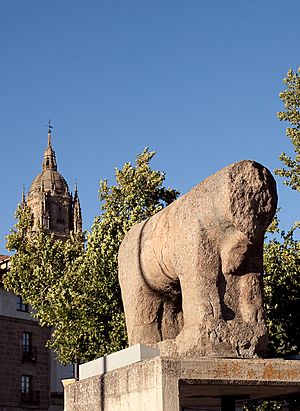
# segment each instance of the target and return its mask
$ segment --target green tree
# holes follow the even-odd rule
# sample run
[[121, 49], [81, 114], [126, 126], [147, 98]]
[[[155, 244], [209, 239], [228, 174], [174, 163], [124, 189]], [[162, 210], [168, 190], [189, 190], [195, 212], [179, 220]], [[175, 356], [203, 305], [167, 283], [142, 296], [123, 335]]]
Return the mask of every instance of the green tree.
[[282, 153], [279, 158], [283, 162], [284, 166], [283, 168], [275, 170], [276, 174], [285, 178], [284, 184], [293, 187], [291, 188], [300, 192], [300, 67], [297, 72], [294, 73], [292, 69], [289, 69], [286, 76], [283, 81], [287, 88], [282, 92], [279, 95], [286, 109], [277, 113], [278, 118], [282, 121], [286, 121], [290, 123], [286, 130], [286, 134], [290, 139], [294, 149], [295, 157], [289, 156], [285, 153]]
[[31, 304], [42, 324], [54, 326], [52, 338], [48, 345], [57, 352], [62, 363], [72, 362], [76, 358], [86, 361], [125, 347], [127, 342], [123, 310], [118, 279], [117, 255], [119, 246], [124, 236], [133, 224], [148, 218], [173, 201], [178, 195], [177, 191], [163, 186], [165, 176], [163, 172], [152, 170], [149, 164], [155, 153], [146, 148], [137, 158], [134, 166], [127, 162], [121, 170], [115, 169], [116, 185], [109, 186], [106, 180], [100, 182], [101, 215], [95, 219], [91, 232], [87, 237], [87, 244], [85, 252], [82, 245], [82, 238], [72, 235], [70, 240], [63, 243], [42, 232], [34, 233], [30, 230], [32, 218], [28, 207], [20, 207], [17, 212], [17, 225], [8, 237], [8, 249], [16, 252], [11, 260], [12, 268], [4, 279], [5, 287], [24, 297], [25, 301]]
[[[7, 247], [9, 251], [16, 251], [10, 260], [11, 268], [3, 278], [5, 288], [23, 297], [24, 301], [30, 304], [33, 310], [32, 315], [37, 318], [42, 326], [54, 326], [53, 341], [49, 341], [48, 346], [55, 344], [57, 336], [63, 342], [63, 347], [67, 347], [70, 337], [77, 338], [76, 333], [83, 303], [81, 284], [77, 279], [84, 257], [82, 234], [72, 234], [70, 239], [63, 243], [54, 239], [53, 235], [47, 234], [40, 230], [36, 232], [32, 231], [32, 224], [33, 220], [30, 207], [23, 205], [18, 207], [16, 214], [17, 224], [8, 236]], [[67, 354], [68, 359], [61, 356], [63, 362], [73, 361], [76, 354], [77, 342], [73, 341]], [[65, 324], [68, 324], [68, 329], [64, 328]]]
[[[291, 354], [300, 354], [300, 316], [299, 312], [300, 304], [300, 242], [295, 237], [300, 224], [296, 223], [287, 233], [278, 229], [279, 223], [276, 216], [269, 231], [275, 235], [264, 242], [264, 284], [265, 304], [269, 334], [269, 355], [282, 357]], [[286, 130], [286, 134], [290, 139], [295, 153], [294, 157], [282, 153], [279, 158], [285, 167], [275, 170], [276, 174], [284, 178], [284, 184], [289, 186], [294, 190], [300, 191], [300, 70], [296, 74], [290, 69], [283, 81], [287, 88], [279, 95], [286, 109], [276, 114], [280, 121], [287, 121], [289, 125]], [[250, 411], [271, 411], [287, 409], [294, 410], [299, 409], [299, 399], [295, 398], [284, 401], [257, 401], [251, 404], [247, 404], [244, 409]]]
[[299, 226], [297, 223], [288, 233], [282, 231], [279, 239], [275, 237], [267, 241], [264, 246], [264, 279], [265, 305], [270, 338], [269, 349], [270, 356], [283, 356], [291, 354], [296, 354], [300, 352], [300, 246], [300, 242], [294, 238], [294, 234]]
[[[264, 263], [265, 271], [264, 280], [266, 307], [270, 339], [270, 354], [279, 356], [300, 352], [300, 317], [299, 313], [300, 301], [300, 243], [295, 237], [300, 225], [297, 221], [288, 233], [281, 231], [280, 235], [275, 236], [264, 243]], [[276, 114], [279, 120], [289, 122], [285, 133], [290, 139], [295, 154], [293, 158], [283, 152], [279, 158], [284, 164], [283, 168], [275, 170], [276, 174], [284, 178], [284, 183], [294, 190], [300, 191], [300, 72], [300, 68], [296, 74], [290, 68], [283, 82], [287, 88], [278, 95], [284, 104], [285, 110]], [[274, 219], [272, 231], [279, 233], [278, 220]]]
[[243, 410], [248, 411], [278, 411], [283, 410], [284, 402], [282, 401], [265, 401], [257, 400], [248, 403], [244, 406]]
[[[299, 228], [299, 224], [295, 224], [293, 228], [287, 233], [278, 229], [279, 222], [276, 216], [269, 231], [275, 235], [266, 239], [264, 246], [264, 296], [268, 330], [269, 332], [269, 354], [270, 358], [279, 357], [300, 353], [300, 314], [299, 310], [300, 304], [300, 242], [293, 237]], [[245, 405], [243, 409], [249, 411], [260, 411], [295, 410], [299, 409], [299, 400], [295, 398], [290, 398], [285, 401], [254, 401]]]

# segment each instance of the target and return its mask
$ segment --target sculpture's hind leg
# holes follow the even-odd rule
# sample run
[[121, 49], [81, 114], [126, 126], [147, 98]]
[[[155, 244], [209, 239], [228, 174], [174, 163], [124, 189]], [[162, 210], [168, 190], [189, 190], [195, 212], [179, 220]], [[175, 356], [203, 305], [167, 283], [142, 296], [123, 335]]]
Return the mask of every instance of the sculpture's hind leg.
[[156, 294], [145, 284], [141, 280], [132, 284], [128, 284], [127, 292], [124, 292], [122, 286], [122, 291], [124, 307], [126, 318], [126, 323], [129, 342], [130, 345], [141, 343], [153, 345], [162, 339], [160, 322], [162, 317], [163, 306], [163, 302], [160, 297]]
[[163, 302], [161, 297], [154, 291], [150, 287], [146, 282], [142, 270], [141, 261], [140, 247], [145, 221], [133, 227], [123, 241], [119, 251], [119, 281], [121, 286], [122, 296], [124, 307], [129, 344], [131, 345], [139, 343], [150, 344], [154, 344], [162, 339], [161, 332], [161, 322], [163, 307]]

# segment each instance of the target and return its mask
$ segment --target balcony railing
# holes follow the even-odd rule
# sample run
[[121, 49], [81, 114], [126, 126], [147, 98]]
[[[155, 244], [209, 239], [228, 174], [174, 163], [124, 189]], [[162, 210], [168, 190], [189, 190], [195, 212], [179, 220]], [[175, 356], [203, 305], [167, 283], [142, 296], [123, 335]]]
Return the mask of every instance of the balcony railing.
[[40, 403], [40, 391], [32, 391], [28, 393], [22, 393], [21, 391], [21, 403], [26, 404], [35, 405], [39, 405]]
[[22, 356], [22, 362], [30, 362], [35, 363], [37, 360], [37, 347], [34, 346], [30, 347], [24, 347], [23, 345]]

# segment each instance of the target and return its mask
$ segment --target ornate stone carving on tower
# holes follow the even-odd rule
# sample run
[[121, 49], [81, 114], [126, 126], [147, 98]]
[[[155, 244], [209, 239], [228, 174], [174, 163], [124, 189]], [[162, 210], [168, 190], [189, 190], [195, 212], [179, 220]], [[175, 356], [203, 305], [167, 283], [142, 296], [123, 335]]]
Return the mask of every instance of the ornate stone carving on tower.
[[51, 127], [49, 123], [48, 136], [48, 143], [44, 153], [42, 168], [42, 172], [37, 175], [32, 183], [26, 200], [27, 204], [31, 209], [34, 217], [33, 230], [40, 228], [47, 232], [53, 233], [56, 239], [64, 240], [68, 238], [71, 231], [78, 232], [82, 232], [82, 219], [81, 210], [77, 187], [77, 184], [75, 188], [74, 198], [73, 198], [66, 181], [62, 175], [57, 170], [57, 165], [55, 152], [52, 146], [51, 137]]

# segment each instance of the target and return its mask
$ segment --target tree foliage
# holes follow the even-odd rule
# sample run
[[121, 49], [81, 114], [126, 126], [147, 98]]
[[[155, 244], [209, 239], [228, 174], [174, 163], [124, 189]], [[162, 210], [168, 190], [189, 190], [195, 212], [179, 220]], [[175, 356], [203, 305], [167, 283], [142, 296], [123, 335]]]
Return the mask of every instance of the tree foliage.
[[[277, 215], [268, 231], [275, 235], [264, 242], [264, 284], [265, 304], [269, 334], [269, 356], [274, 357], [281, 357], [300, 353], [300, 242], [295, 237], [300, 225], [297, 221], [288, 232], [279, 231], [279, 223]], [[285, 178], [284, 183], [294, 190], [300, 191], [300, 68], [296, 74], [290, 69], [283, 81], [287, 88], [279, 95], [285, 106], [285, 110], [277, 113], [278, 119], [290, 123], [286, 130], [286, 135], [290, 138], [295, 154], [294, 159], [283, 152], [279, 158], [285, 167], [274, 171], [278, 175]], [[287, 409], [292, 410], [299, 409], [300, 403], [299, 398], [290, 398], [282, 401], [258, 401], [245, 405], [244, 409], [250, 411], [271, 411]]]
[[179, 193], [174, 190], [163, 186], [165, 176], [163, 172], [152, 170], [149, 164], [155, 153], [145, 149], [137, 158], [134, 166], [127, 162], [121, 170], [115, 169], [116, 185], [109, 186], [106, 180], [100, 182], [101, 215], [95, 218], [91, 233], [88, 233], [86, 251], [83, 247], [82, 236], [72, 234], [70, 239], [64, 243], [41, 231], [34, 233], [31, 228], [32, 218], [29, 207], [19, 207], [17, 211], [17, 225], [8, 237], [7, 248], [16, 252], [11, 259], [11, 269], [4, 279], [5, 287], [22, 296], [33, 308], [42, 325], [54, 326], [54, 331], [49, 346], [57, 352], [61, 362], [65, 363], [79, 359], [87, 361], [123, 348], [127, 345], [127, 340], [118, 277], [117, 255], [119, 246], [126, 232], [136, 223], [148, 218], [173, 201]]
[[[300, 352], [300, 316], [299, 312], [300, 304], [300, 244], [295, 235], [300, 225], [297, 221], [287, 233], [279, 230], [279, 222], [276, 217], [270, 230], [279, 233], [264, 243], [264, 263], [265, 271], [264, 280], [266, 307], [270, 339], [270, 355], [280, 356]], [[294, 158], [288, 156], [283, 152], [279, 158], [285, 167], [275, 170], [276, 174], [285, 178], [285, 184], [300, 192], [300, 75], [300, 68], [296, 74], [291, 68], [283, 80], [286, 89], [279, 95], [286, 109], [276, 114], [281, 121], [287, 121], [289, 125], [286, 130], [286, 134], [290, 138], [295, 154]]]
[[[47, 234], [40, 230], [36, 232], [32, 231], [32, 215], [29, 207], [23, 205], [18, 207], [16, 214], [17, 224], [8, 236], [7, 246], [8, 250], [17, 252], [10, 258], [11, 268], [3, 278], [5, 288], [23, 297], [24, 301], [30, 304], [32, 308], [32, 315], [39, 319], [41, 326], [54, 326], [53, 341], [48, 343], [49, 347], [56, 342], [56, 336], [66, 342], [70, 335], [76, 335], [83, 299], [81, 293], [81, 281], [78, 281], [78, 271], [83, 261], [83, 243], [81, 234], [72, 234], [70, 239], [65, 242], [55, 240], [53, 235]], [[69, 360], [73, 361], [76, 354], [76, 345], [70, 344]], [[67, 331], [63, 325], [68, 324]]]
[[[297, 222], [287, 233], [279, 230], [279, 222], [276, 215], [268, 231], [274, 236], [268, 235], [264, 245], [264, 289], [265, 305], [269, 335], [269, 357], [282, 357], [292, 354], [300, 354], [300, 240], [295, 239], [295, 235], [300, 226]], [[283, 81], [287, 88], [279, 95], [286, 109], [276, 114], [279, 120], [290, 123], [286, 130], [286, 135], [290, 138], [295, 154], [294, 159], [283, 152], [279, 158], [285, 167], [274, 170], [277, 175], [285, 178], [284, 183], [294, 190], [300, 191], [300, 67], [297, 74], [290, 69]], [[300, 404], [298, 398], [290, 398], [285, 401], [255, 401], [245, 404], [243, 409], [249, 411], [273, 411], [286, 409], [293, 410], [299, 409]]]
[[[275, 234], [264, 243], [264, 296], [268, 330], [269, 332], [269, 357], [284, 357], [294, 354], [299, 354], [300, 348], [300, 242], [294, 238], [294, 235], [299, 228], [299, 223], [294, 225], [290, 231], [286, 233], [283, 231], [279, 232], [279, 222], [276, 216], [270, 228], [269, 232]], [[285, 400], [272, 400], [266, 401], [258, 400], [246, 403], [243, 408], [246, 411], [259, 411], [298, 410], [300, 405], [299, 399], [290, 397]]]
[[294, 157], [289, 156], [283, 152], [279, 158], [285, 166], [283, 168], [275, 170], [276, 174], [285, 178], [285, 184], [290, 186], [295, 190], [300, 191], [300, 67], [297, 72], [293, 72], [293, 70], [289, 69], [286, 76], [283, 81], [287, 88], [279, 95], [285, 106], [285, 110], [277, 113], [278, 118], [282, 121], [287, 121], [289, 125], [286, 130], [286, 134], [290, 139], [294, 149], [295, 154]]
[[264, 248], [264, 264], [265, 272], [264, 279], [265, 305], [270, 338], [269, 351], [270, 356], [285, 356], [291, 354], [296, 354], [300, 352], [300, 251], [300, 242], [294, 238], [294, 233], [300, 226], [296, 224], [288, 233], [282, 231], [279, 239], [275, 237], [265, 243]]

